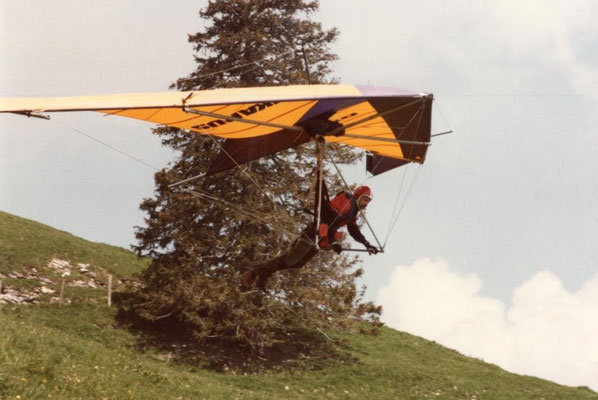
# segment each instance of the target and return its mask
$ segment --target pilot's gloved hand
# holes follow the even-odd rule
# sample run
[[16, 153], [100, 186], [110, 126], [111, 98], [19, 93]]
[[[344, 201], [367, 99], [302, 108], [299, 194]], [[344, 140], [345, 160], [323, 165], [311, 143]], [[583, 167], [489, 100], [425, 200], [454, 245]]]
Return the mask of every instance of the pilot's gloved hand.
[[335, 242], [333, 242], [331, 246], [333, 251], [334, 251], [338, 254], [340, 254], [342, 251], [342, 247], [339, 243]]
[[379, 251], [376, 247], [369, 244], [365, 247], [367, 247], [367, 252], [368, 250], [369, 255], [376, 255]]

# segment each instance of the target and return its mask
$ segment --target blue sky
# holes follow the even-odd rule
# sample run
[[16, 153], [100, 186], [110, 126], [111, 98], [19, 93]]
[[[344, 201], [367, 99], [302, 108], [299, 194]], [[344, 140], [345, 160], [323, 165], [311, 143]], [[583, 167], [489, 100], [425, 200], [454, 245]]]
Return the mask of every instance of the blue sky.
[[[335, 74], [343, 83], [388, 86], [435, 93], [434, 133], [451, 129], [455, 133], [435, 139], [424, 167], [415, 166], [369, 179], [359, 167], [346, 172], [356, 181], [372, 186], [375, 198], [367, 213], [379, 236], [386, 237], [389, 217], [402, 179], [406, 182], [400, 199], [401, 213], [384, 255], [364, 258], [367, 297], [385, 306], [385, 321], [392, 327], [421, 335], [516, 372], [540, 376], [566, 384], [598, 387], [598, 298], [598, 221], [598, 160], [598, 25], [598, 3], [591, 1], [497, 1], [492, 3], [435, 1], [424, 2], [388, 1], [367, 2], [324, 0], [317, 18], [326, 27], [337, 26], [342, 34], [332, 49], [341, 57], [334, 65]], [[1, 96], [52, 96], [165, 91], [171, 82], [193, 70], [192, 48], [185, 39], [202, 28], [198, 13], [203, 1], [104, 1], [52, 2], [9, 0], [1, 2], [0, 87]], [[53, 115], [51, 122], [10, 115], [0, 115], [0, 209], [62, 229], [87, 239], [127, 247], [134, 241], [133, 226], [144, 223], [137, 205], [153, 192], [153, 170], [84, 136], [81, 132], [161, 169], [174, 157], [150, 132], [150, 126], [141, 122], [83, 113]]]

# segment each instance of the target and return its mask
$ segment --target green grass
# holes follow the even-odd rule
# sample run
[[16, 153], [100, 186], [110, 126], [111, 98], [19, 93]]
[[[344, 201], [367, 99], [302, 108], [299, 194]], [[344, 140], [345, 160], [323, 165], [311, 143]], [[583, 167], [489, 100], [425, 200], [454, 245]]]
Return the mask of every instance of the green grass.
[[364, 336], [353, 333], [328, 333], [350, 343], [338, 349], [352, 356], [332, 361], [321, 369], [286, 370], [256, 375], [235, 375], [178, 363], [167, 355], [137, 348], [139, 337], [115, 324], [116, 309], [85, 303], [74, 303], [70, 305], [4, 306], [0, 314], [0, 398], [60, 398], [211, 399], [264, 399], [269, 398], [292, 399], [316, 398], [331, 399], [412, 399], [429, 398], [456, 399], [598, 399], [598, 394], [583, 388], [569, 388], [539, 379], [515, 375], [478, 360], [469, 358], [418, 337], [385, 328], [378, 337]]
[[69, 260], [74, 267], [78, 263], [92, 264], [92, 268], [101, 269], [123, 276], [129, 276], [136, 272], [140, 271], [147, 266], [147, 261], [140, 259], [126, 249], [99, 243], [93, 243], [74, 236], [69, 233], [57, 230], [51, 227], [6, 213], [0, 211], [0, 272], [6, 274], [11, 271], [22, 271], [28, 268], [34, 267], [38, 269], [46, 265], [48, 261], [54, 258]]
[[[118, 314], [118, 309], [93, 300], [105, 295], [102, 289], [68, 288], [66, 295], [71, 304], [0, 305], [0, 399], [47, 399], [236, 399], [509, 399], [598, 399], [598, 394], [586, 388], [570, 388], [543, 380], [509, 373], [495, 366], [465, 356], [419, 337], [386, 328], [377, 336], [364, 336], [354, 332], [326, 332], [334, 340], [337, 356], [311, 361], [308, 355], [299, 355], [292, 368], [281, 368], [258, 374], [247, 374], [218, 371], [203, 366], [209, 363], [198, 361], [192, 363], [175, 356], [181, 350], [141, 346], [148, 341], [142, 332], [126, 328]], [[68, 248], [64, 251], [56, 247], [53, 254], [66, 259], [69, 254], [79, 254], [80, 262], [89, 263], [87, 256], [93, 257], [102, 268], [113, 267], [112, 272], [124, 278], [144, 264], [127, 264], [137, 259], [125, 250], [88, 242], [30, 221], [22, 221], [30, 226], [19, 234], [1, 232], [2, 249], [12, 249], [13, 258], [21, 260], [13, 267], [18, 270], [36, 265], [31, 260], [46, 260], [48, 246], [41, 244], [39, 249], [32, 245], [22, 251], [14, 240], [29, 241], [28, 233], [56, 243], [64, 243]], [[21, 219], [0, 213], [0, 226], [7, 226], [6, 219], [17, 225]], [[114, 259], [120, 261], [112, 263], [109, 248], [114, 249]], [[9, 262], [2, 268], [12, 268]], [[33, 232], [37, 227], [43, 234]]]

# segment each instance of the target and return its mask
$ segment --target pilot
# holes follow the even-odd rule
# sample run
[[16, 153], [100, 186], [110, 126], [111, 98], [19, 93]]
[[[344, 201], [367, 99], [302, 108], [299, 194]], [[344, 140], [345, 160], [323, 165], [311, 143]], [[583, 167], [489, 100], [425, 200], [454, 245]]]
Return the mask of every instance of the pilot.
[[[338, 240], [343, 237], [337, 230], [346, 225], [349, 233], [353, 239], [364, 245], [370, 255], [377, 254], [379, 250], [368, 242], [361, 232], [357, 224], [357, 217], [360, 210], [365, 210], [373, 197], [371, 189], [367, 186], [359, 186], [352, 192], [340, 192], [330, 201], [325, 184], [323, 184], [322, 190], [320, 222], [317, 232], [317, 246], [313, 239], [316, 237], [315, 222], [309, 225], [291, 245], [286, 253], [269, 261], [254, 267], [241, 275], [241, 290], [246, 291], [251, 290], [256, 280], [258, 288], [264, 292], [267, 288], [267, 281], [274, 273], [281, 270], [302, 268], [313, 258], [319, 249], [326, 250], [332, 250], [339, 254], [344, 250]], [[316, 201], [320, 195], [316, 189]]]

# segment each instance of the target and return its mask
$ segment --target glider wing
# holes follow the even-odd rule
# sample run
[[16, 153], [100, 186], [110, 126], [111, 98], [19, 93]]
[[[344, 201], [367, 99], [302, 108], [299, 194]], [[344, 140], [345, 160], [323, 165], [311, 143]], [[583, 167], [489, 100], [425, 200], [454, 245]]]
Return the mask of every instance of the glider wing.
[[361, 148], [371, 153], [371, 172], [375, 174], [409, 162], [423, 163], [430, 140], [432, 95], [385, 88], [342, 85], [299, 85], [271, 87], [221, 89], [201, 91], [66, 97], [60, 98], [0, 98], [0, 111], [29, 115], [38, 113], [80, 111], [93, 111], [115, 116], [122, 116], [224, 138], [223, 154], [217, 157], [209, 172], [213, 173], [310, 141], [312, 136], [303, 128], [311, 122], [321, 120], [343, 125], [323, 138], [327, 141]]

